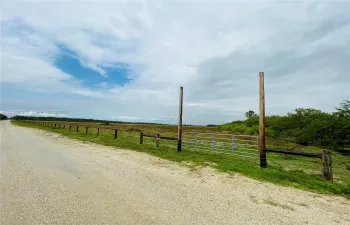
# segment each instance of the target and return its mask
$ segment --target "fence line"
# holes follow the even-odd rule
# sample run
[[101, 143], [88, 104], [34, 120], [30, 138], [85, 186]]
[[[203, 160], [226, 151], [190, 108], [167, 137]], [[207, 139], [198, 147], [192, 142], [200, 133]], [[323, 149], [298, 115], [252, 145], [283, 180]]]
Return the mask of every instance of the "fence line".
[[[191, 132], [182, 133], [182, 142], [181, 149], [187, 148], [191, 150], [211, 152], [221, 154], [228, 154], [248, 159], [258, 160], [260, 155], [258, 150], [259, 144], [259, 136], [229, 134], [215, 133]], [[323, 149], [320, 154], [303, 152], [292, 151], [288, 148], [283, 150], [264, 147], [264, 151], [266, 152], [288, 155], [303, 156], [301, 157], [316, 158], [321, 159], [321, 171], [323, 179], [333, 181], [333, 167], [335, 168], [348, 169], [348, 164], [345, 162], [338, 159], [334, 162], [339, 162], [335, 165], [333, 164], [330, 150]], [[102, 130], [114, 131], [114, 140], [118, 139], [118, 130], [113, 127], [106, 127], [100, 126], [96, 127], [84, 126], [78, 123], [69, 123], [69, 131], [75, 132], [72, 128], [76, 127], [76, 132], [80, 132], [79, 127], [82, 127], [83, 132], [87, 134], [89, 133], [89, 128], [96, 128], [96, 136], [99, 136], [102, 132]], [[156, 139], [155, 143], [156, 147], [159, 147], [161, 139], [173, 141], [179, 140], [177, 138], [162, 136], [159, 133], [155, 135], [139, 132], [140, 144], [144, 144], [143, 139], [146, 138]], [[58, 122], [26, 121], [24, 120], [23, 122], [38, 124], [42, 126], [49, 126], [58, 129], [68, 129], [65, 123]], [[334, 151], [345, 157], [350, 155], [350, 152], [345, 151]]]

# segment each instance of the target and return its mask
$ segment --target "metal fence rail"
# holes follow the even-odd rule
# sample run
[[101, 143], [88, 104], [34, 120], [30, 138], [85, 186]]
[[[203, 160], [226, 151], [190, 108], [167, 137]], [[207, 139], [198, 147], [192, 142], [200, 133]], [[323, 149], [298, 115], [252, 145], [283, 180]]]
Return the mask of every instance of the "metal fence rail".
[[258, 136], [242, 135], [221, 134], [211, 133], [188, 132], [184, 132], [182, 138], [182, 144], [183, 148], [188, 148], [197, 151], [206, 151], [218, 153], [223, 154], [231, 154], [236, 156], [243, 157], [255, 160], [259, 160], [258, 147]]

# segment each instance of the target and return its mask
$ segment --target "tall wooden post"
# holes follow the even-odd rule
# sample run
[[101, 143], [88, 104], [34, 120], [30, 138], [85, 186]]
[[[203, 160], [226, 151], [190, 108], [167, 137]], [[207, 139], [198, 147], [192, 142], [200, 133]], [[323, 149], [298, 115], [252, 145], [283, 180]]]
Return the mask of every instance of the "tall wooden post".
[[156, 147], [159, 147], [160, 138], [160, 134], [158, 133], [157, 132], [156, 139]]
[[264, 72], [259, 72], [259, 141], [260, 161], [260, 167], [265, 168], [267, 167], [266, 153], [265, 150], [266, 145], [265, 128], [265, 102], [264, 83]]
[[86, 135], [88, 132], [88, 127], [86, 127]]
[[144, 143], [143, 142], [143, 132], [140, 132], [140, 144]]
[[70, 124], [69, 129], [71, 132], [72, 125], [71, 126]]
[[114, 138], [116, 140], [118, 135], [118, 131], [119, 130], [115, 129], [115, 133]]
[[177, 150], [180, 152], [182, 149], [182, 121], [183, 105], [183, 87], [180, 87], [180, 91], [179, 104], [179, 113], [178, 130], [178, 143]]
[[333, 177], [332, 166], [331, 152], [329, 150], [323, 149], [321, 153], [322, 153], [321, 165], [322, 169], [322, 176], [324, 180], [329, 181], [333, 181]]
[[76, 132], [80, 131], [79, 130], [79, 126], [76, 127]]
[[97, 136], [99, 136], [100, 130], [100, 128], [97, 128]]

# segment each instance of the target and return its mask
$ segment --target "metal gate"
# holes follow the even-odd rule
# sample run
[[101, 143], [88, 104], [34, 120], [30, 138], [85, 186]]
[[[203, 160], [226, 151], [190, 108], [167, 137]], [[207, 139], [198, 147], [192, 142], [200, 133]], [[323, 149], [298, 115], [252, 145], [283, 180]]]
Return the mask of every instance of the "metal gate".
[[259, 160], [258, 141], [258, 136], [242, 135], [225, 134], [213, 133], [186, 132], [182, 135], [182, 149], [188, 148], [193, 150], [213, 152], [223, 154], [229, 154], [254, 160]]

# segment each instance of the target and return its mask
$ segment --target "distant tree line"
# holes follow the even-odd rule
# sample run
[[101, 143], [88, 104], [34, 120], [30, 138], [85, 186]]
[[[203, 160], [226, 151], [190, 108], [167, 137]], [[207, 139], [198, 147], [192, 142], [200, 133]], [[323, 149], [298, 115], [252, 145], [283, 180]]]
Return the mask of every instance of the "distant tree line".
[[8, 118], [6, 115], [2, 114], [0, 114], [0, 120], [7, 120]]
[[[12, 120], [29, 120], [48, 121], [56, 121], [75, 122], [89, 122], [100, 123], [103, 125], [108, 125], [112, 123], [132, 124], [136, 124], [155, 125], [161, 125], [172, 126], [176, 126], [178, 125], [170, 124], [159, 123], [141, 122], [131, 122], [119, 121], [103, 120], [89, 119], [81, 118], [77, 118], [57, 117], [43, 117], [25, 116], [21, 116], [17, 115], [10, 118]], [[197, 126], [199, 125], [183, 124], [183, 126]], [[206, 126], [218, 126], [216, 125], [210, 125], [210, 124]]]
[[[303, 145], [311, 145], [333, 149], [350, 149], [350, 100], [345, 100], [339, 105], [341, 106], [335, 108], [335, 112], [331, 113], [322, 112], [321, 110], [309, 108], [299, 108], [290, 113], [285, 116], [266, 116], [266, 132], [268, 137], [281, 138], [286, 138], [291, 139], [297, 143]], [[245, 115], [247, 119], [224, 124], [217, 128], [221, 130], [227, 130], [240, 133], [255, 135], [259, 133], [259, 116], [252, 111], [248, 111]]]
[[78, 118], [58, 117], [43, 117], [25, 116], [21, 116], [17, 115], [12, 117], [11, 116], [11, 120], [29, 120], [48, 121], [55, 121], [74, 122], [89, 122], [102, 123], [106, 125], [113, 123], [134, 124], [138, 124], [157, 125], [166, 125], [168, 124], [157, 123], [137, 122], [128, 122], [120, 121], [102, 120], [90, 119]]

